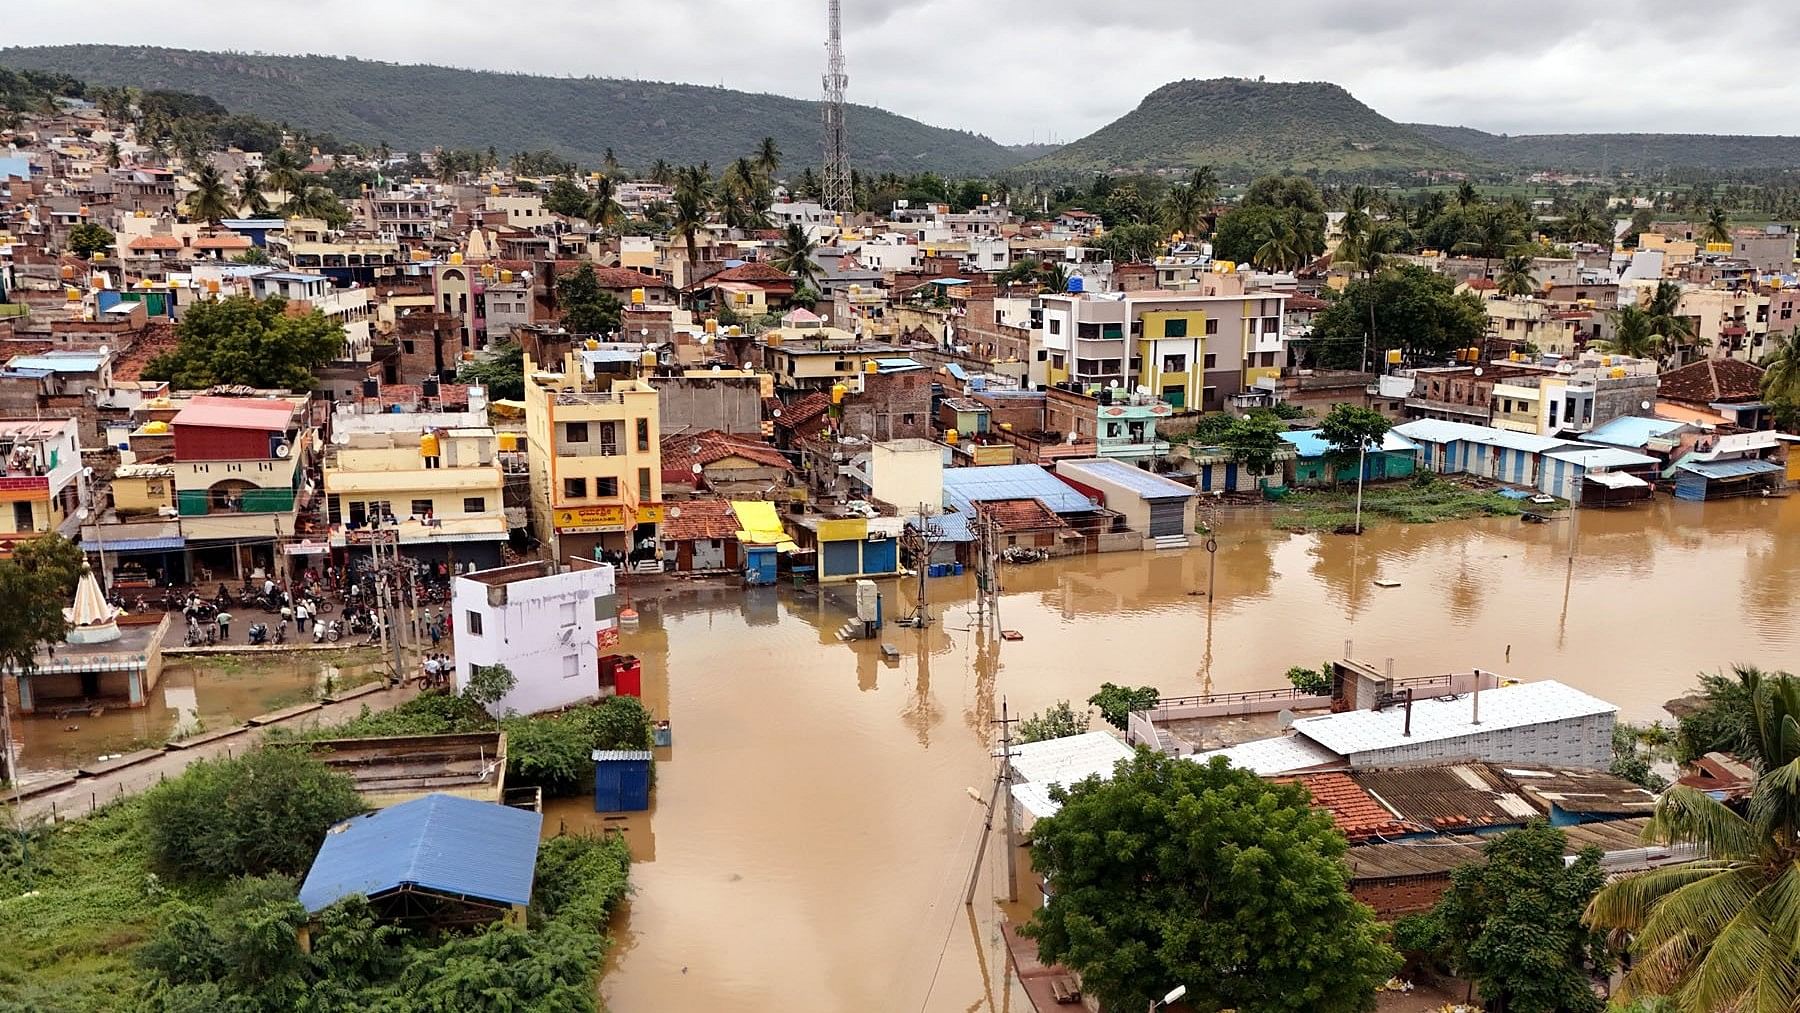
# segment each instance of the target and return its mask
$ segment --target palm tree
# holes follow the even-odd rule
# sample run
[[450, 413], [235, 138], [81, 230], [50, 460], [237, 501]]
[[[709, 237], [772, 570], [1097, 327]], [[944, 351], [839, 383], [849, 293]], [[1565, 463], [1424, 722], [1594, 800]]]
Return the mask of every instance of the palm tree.
[[1282, 271], [1288, 269], [1298, 258], [1297, 250], [1298, 237], [1291, 221], [1287, 216], [1267, 219], [1259, 236], [1260, 242], [1252, 257], [1252, 264], [1266, 270]]
[[653, 164], [649, 173], [650, 180], [655, 183], [666, 186], [671, 184], [674, 179], [674, 171], [670, 163], [663, 159], [659, 158]]
[[778, 147], [775, 140], [772, 136], [765, 136], [759, 144], [754, 157], [756, 164], [766, 179], [773, 180], [779, 168], [782, 153]]
[[292, 199], [305, 185], [304, 166], [297, 155], [288, 147], [282, 146], [271, 152], [265, 162], [268, 185], [283, 197], [284, 201]]
[[200, 164], [193, 178], [195, 189], [188, 197], [187, 204], [190, 216], [203, 220], [214, 226], [232, 213], [230, 191], [221, 174], [210, 162]]
[[1766, 400], [1782, 404], [1800, 406], [1800, 338], [1791, 333], [1784, 336], [1773, 338], [1770, 350], [1765, 356], [1761, 364], [1765, 370], [1761, 380], [1761, 391]]
[[1575, 242], [1605, 242], [1611, 232], [1597, 214], [1593, 205], [1584, 201], [1573, 208], [1569, 215], [1565, 217], [1563, 224], [1568, 239]]
[[1186, 183], [1194, 192], [1203, 210], [1209, 210], [1218, 200], [1220, 185], [1217, 173], [1212, 165], [1203, 165], [1193, 171]]
[[1666, 350], [1679, 361], [1685, 347], [1698, 347], [1693, 321], [1680, 313], [1682, 292], [1678, 285], [1670, 281], [1660, 281], [1647, 303], [1646, 308], [1652, 328], [1665, 342]]
[[604, 175], [617, 177], [620, 173], [620, 165], [610, 145], [604, 152], [602, 162], [602, 171]]
[[1475, 254], [1486, 261], [1484, 275], [1491, 278], [1493, 274], [1493, 260], [1503, 256], [1507, 250], [1519, 243], [1520, 235], [1512, 215], [1505, 208], [1489, 205], [1480, 209], [1472, 236], [1456, 244], [1452, 252]]
[[1063, 292], [1067, 290], [1070, 279], [1069, 273], [1065, 264], [1057, 262], [1044, 262], [1041, 266], [1039, 272], [1039, 279], [1044, 289], [1053, 292]]
[[1190, 184], [1176, 184], [1166, 194], [1161, 207], [1162, 224], [1169, 234], [1179, 233], [1189, 237], [1201, 235], [1205, 228], [1205, 214], [1209, 207], [1202, 202], [1200, 193]]
[[1710, 243], [1729, 243], [1731, 239], [1728, 218], [1725, 211], [1720, 206], [1714, 205], [1709, 211], [1704, 233], [1706, 241]]
[[1614, 335], [1602, 344], [1603, 349], [1609, 353], [1629, 356], [1636, 358], [1658, 358], [1661, 351], [1661, 337], [1656, 331], [1649, 315], [1643, 308], [1633, 305], [1628, 305], [1613, 312], [1610, 316]]
[[616, 199], [617, 185], [612, 176], [602, 174], [595, 179], [583, 215], [593, 225], [604, 233], [620, 225], [624, 219], [624, 211]]
[[107, 145], [105, 156], [106, 165], [108, 169], [118, 169], [123, 163], [122, 150], [117, 140], [110, 140]]
[[246, 165], [240, 172], [237, 189], [239, 206], [245, 212], [251, 215], [260, 216], [268, 213], [270, 206], [264, 191], [264, 179], [255, 165]]
[[1634, 960], [1618, 996], [1666, 995], [1680, 1012], [1791, 1010], [1800, 1005], [1800, 816], [1800, 681], [1784, 673], [1766, 674], [1752, 667], [1733, 667], [1752, 704], [1749, 755], [1741, 757], [1759, 770], [1749, 802], [1741, 812], [1695, 788], [1675, 785], [1660, 798], [1645, 834], [1646, 842], [1696, 846], [1701, 857], [1691, 863], [1668, 866], [1611, 881], [1589, 903], [1585, 919], [1595, 927], [1629, 935]]
[[786, 227], [780, 244], [773, 253], [771, 260], [773, 265], [793, 276], [798, 285], [816, 290], [818, 269], [812, 258], [818, 244], [809, 237], [804, 229], [797, 223], [791, 223]]
[[681, 238], [685, 243], [690, 274], [697, 261], [697, 234], [707, 223], [707, 205], [701, 194], [683, 187], [677, 189], [674, 199], [674, 213], [671, 227], [673, 234]]
[[1458, 206], [1466, 208], [1481, 202], [1481, 196], [1472, 183], [1465, 179], [1459, 185], [1455, 199]]
[[1372, 277], [1384, 268], [1389, 258], [1403, 250], [1411, 241], [1410, 234], [1401, 226], [1386, 222], [1376, 223], [1358, 235], [1345, 237], [1333, 255], [1334, 266], [1339, 264], [1361, 271], [1365, 277]]
[[1515, 248], [1502, 263], [1497, 285], [1499, 292], [1503, 295], [1511, 297], [1524, 297], [1533, 294], [1537, 289], [1537, 283], [1532, 273], [1533, 259], [1528, 252]]

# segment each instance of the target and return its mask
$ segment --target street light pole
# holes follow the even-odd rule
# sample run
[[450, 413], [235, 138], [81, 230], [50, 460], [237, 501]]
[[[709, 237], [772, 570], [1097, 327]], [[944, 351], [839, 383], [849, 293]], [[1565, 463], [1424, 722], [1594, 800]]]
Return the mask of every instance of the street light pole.
[[1362, 529], [1360, 518], [1363, 502], [1364, 480], [1366, 472], [1366, 458], [1367, 442], [1365, 438], [1359, 449], [1359, 457], [1357, 489], [1354, 526], [1356, 535], [1360, 536]]

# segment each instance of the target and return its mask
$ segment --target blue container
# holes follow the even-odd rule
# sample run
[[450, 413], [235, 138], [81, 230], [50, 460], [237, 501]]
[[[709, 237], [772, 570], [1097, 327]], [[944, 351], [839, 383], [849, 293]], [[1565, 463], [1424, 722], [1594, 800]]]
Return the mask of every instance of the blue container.
[[1067, 279], [1066, 291], [1069, 293], [1082, 293], [1084, 290], [1084, 279], [1078, 275]]
[[964, 572], [964, 564], [959, 561], [953, 564], [953, 572], [955, 576], [962, 576]]
[[595, 766], [595, 812], [643, 811], [649, 809], [649, 794], [652, 754], [647, 750], [596, 750], [591, 753]]

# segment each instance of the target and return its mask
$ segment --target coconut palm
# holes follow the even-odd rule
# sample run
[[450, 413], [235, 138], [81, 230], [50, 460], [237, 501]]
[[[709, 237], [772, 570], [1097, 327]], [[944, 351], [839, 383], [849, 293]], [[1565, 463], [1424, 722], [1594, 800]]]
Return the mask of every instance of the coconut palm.
[[602, 171], [605, 176], [615, 177], [620, 175], [620, 165], [610, 145], [604, 152], [602, 162]]
[[799, 286], [818, 289], [818, 269], [812, 258], [818, 244], [811, 239], [800, 225], [791, 223], [786, 228], [779, 246], [773, 252], [771, 262], [777, 267], [793, 276]]
[[685, 243], [690, 273], [697, 262], [697, 234], [707, 225], [708, 206], [700, 193], [683, 187], [677, 189], [674, 198], [671, 231]]
[[1725, 211], [1715, 204], [1709, 211], [1704, 233], [1706, 241], [1710, 243], [1729, 243], [1731, 239], [1728, 218]]
[[1193, 190], [1204, 209], [1209, 209], [1218, 201], [1220, 186], [1218, 175], [1212, 165], [1203, 165], [1193, 171], [1186, 184]]
[[1770, 349], [1761, 363], [1765, 370], [1761, 380], [1761, 390], [1766, 400], [1782, 404], [1800, 406], [1800, 339], [1791, 333], [1787, 335], [1773, 338]]
[[779, 168], [782, 154], [773, 136], [765, 136], [759, 144], [754, 157], [757, 167], [766, 179], [773, 180]]
[[286, 146], [281, 146], [271, 153], [265, 161], [268, 185], [281, 195], [284, 201], [291, 200], [305, 185], [304, 166], [296, 153]]
[[1403, 226], [1385, 222], [1376, 223], [1354, 236], [1347, 235], [1333, 254], [1333, 263], [1361, 271], [1365, 277], [1371, 277], [1381, 271], [1392, 257], [1406, 248], [1411, 240], [1410, 234]]
[[1533, 294], [1537, 289], [1537, 282], [1532, 273], [1533, 259], [1528, 252], [1516, 248], [1503, 260], [1497, 282], [1497, 288], [1502, 295], [1513, 297], [1524, 297]]
[[1701, 343], [1696, 337], [1694, 324], [1691, 318], [1680, 314], [1682, 292], [1680, 286], [1670, 281], [1660, 281], [1646, 304], [1646, 311], [1650, 318], [1653, 330], [1662, 337], [1666, 350], [1678, 360], [1682, 357], [1685, 349], [1700, 347]]
[[237, 198], [240, 209], [245, 213], [258, 216], [269, 213], [270, 206], [264, 191], [264, 178], [255, 165], [247, 165], [240, 171], [237, 188]]
[[649, 173], [649, 178], [652, 182], [666, 186], [671, 184], [674, 179], [674, 170], [670, 163], [660, 158], [653, 163]]
[[603, 174], [594, 180], [583, 216], [595, 227], [604, 233], [618, 227], [624, 220], [624, 212], [617, 200], [617, 185], [612, 176]]
[[1460, 183], [1455, 196], [1455, 200], [1458, 206], [1467, 208], [1481, 202], [1481, 196], [1472, 183], [1465, 179]]
[[1575, 242], [1605, 242], [1610, 236], [1610, 230], [1600, 217], [1591, 203], [1583, 202], [1574, 207], [1565, 218], [1563, 224], [1565, 233], [1568, 239]]
[[1472, 233], [1453, 247], [1453, 252], [1480, 256], [1487, 262], [1484, 271], [1485, 276], [1492, 278], [1494, 260], [1504, 256], [1506, 251], [1519, 243], [1521, 236], [1514, 217], [1508, 210], [1498, 206], [1488, 205], [1479, 208]]
[[1297, 249], [1299, 237], [1291, 219], [1285, 216], [1269, 217], [1263, 224], [1262, 231], [1258, 234], [1259, 245], [1252, 255], [1252, 264], [1266, 270], [1285, 271], [1299, 260]]
[[1618, 996], [1665, 995], [1681, 1013], [1784, 1011], [1800, 1008], [1800, 681], [1784, 673], [1766, 674], [1750, 666], [1733, 668], [1753, 706], [1747, 761], [1759, 770], [1748, 804], [1739, 811], [1695, 788], [1675, 785], [1660, 798], [1644, 837], [1651, 843], [1696, 846], [1701, 857], [1688, 864], [1668, 866], [1613, 880], [1594, 896], [1585, 915], [1591, 926], [1628, 935], [1634, 960]]
[[1205, 228], [1205, 214], [1209, 206], [1202, 202], [1200, 193], [1190, 184], [1178, 184], [1170, 188], [1161, 205], [1160, 214], [1162, 224], [1169, 234], [1180, 233], [1189, 237], [1201, 235]]
[[187, 205], [190, 216], [216, 226], [223, 219], [232, 215], [232, 197], [228, 186], [219, 170], [210, 163], [203, 163], [194, 174], [193, 180], [195, 189], [188, 196]]
[[123, 157], [122, 150], [117, 140], [109, 140], [105, 152], [105, 163], [108, 169], [118, 169], [123, 163]]
[[1600, 345], [1608, 353], [1630, 356], [1636, 358], [1656, 358], [1660, 356], [1662, 339], [1655, 329], [1651, 318], [1643, 308], [1633, 305], [1627, 305], [1610, 314], [1613, 336]]

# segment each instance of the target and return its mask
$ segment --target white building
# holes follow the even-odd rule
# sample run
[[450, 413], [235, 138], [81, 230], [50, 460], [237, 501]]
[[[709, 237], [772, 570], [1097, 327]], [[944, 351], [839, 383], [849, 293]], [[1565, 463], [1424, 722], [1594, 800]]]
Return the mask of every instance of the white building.
[[578, 559], [576, 569], [556, 574], [549, 563], [541, 561], [482, 571], [456, 578], [453, 585], [456, 656], [454, 687], [458, 693], [466, 687], [476, 666], [507, 665], [517, 681], [514, 689], [489, 709], [498, 716], [510, 712], [529, 714], [567, 706], [599, 696], [598, 646], [602, 635], [618, 630], [614, 567]]

